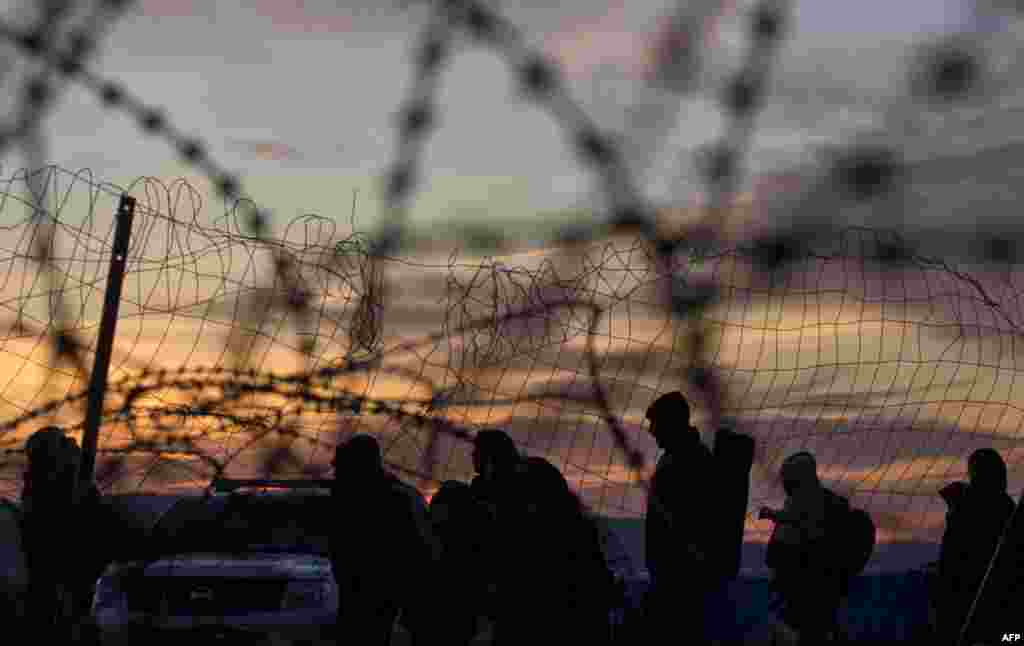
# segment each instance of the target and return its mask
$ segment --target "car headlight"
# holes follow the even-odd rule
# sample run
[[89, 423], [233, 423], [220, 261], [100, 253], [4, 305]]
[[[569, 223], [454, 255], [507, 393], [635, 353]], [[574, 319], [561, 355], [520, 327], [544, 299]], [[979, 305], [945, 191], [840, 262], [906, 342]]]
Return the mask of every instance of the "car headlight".
[[96, 581], [92, 607], [94, 613], [100, 610], [107, 609], [124, 609], [126, 606], [126, 599], [124, 594], [113, 578], [101, 577]]
[[331, 598], [333, 585], [330, 581], [322, 580], [312, 581], [294, 581], [287, 584], [282, 603], [282, 610], [292, 610], [306, 608], [323, 608], [327, 606]]

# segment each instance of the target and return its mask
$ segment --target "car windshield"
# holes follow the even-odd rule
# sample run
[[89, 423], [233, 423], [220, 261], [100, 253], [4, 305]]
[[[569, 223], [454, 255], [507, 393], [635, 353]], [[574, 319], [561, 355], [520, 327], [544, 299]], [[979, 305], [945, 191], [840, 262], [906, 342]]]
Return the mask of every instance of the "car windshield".
[[328, 555], [329, 497], [303, 494], [271, 495], [236, 494], [226, 497], [202, 498], [183, 500], [175, 504], [155, 526], [152, 533], [152, 546], [161, 555], [178, 554], [190, 552], [292, 552]]

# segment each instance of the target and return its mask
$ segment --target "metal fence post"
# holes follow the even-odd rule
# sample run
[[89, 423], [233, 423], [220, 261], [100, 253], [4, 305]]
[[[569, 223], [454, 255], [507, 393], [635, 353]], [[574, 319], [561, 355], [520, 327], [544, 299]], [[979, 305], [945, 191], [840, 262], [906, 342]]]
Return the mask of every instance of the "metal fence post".
[[76, 482], [76, 493], [79, 497], [85, 493], [91, 484], [95, 467], [98, 436], [102, 418], [107, 382], [129, 245], [136, 199], [125, 193], [121, 195], [116, 217], [113, 247], [93, 369], [90, 380], [82, 446], [82, 454]]

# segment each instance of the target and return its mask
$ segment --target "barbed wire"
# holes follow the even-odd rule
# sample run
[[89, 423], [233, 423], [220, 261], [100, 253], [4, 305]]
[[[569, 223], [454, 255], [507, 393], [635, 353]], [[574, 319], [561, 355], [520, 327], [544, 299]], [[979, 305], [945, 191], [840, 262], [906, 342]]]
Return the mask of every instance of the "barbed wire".
[[[1017, 395], [973, 394], [947, 375], [947, 370], [1014, 375], [1018, 369], [1012, 348], [1023, 321], [1015, 269], [997, 276], [977, 274], [940, 259], [912, 255], [901, 271], [908, 286], [878, 295], [872, 285], [891, 274], [877, 230], [849, 228], [830, 246], [808, 246], [781, 282], [768, 286], [740, 279], [736, 263], [756, 265], [756, 250], [747, 245], [691, 255], [712, 267], [710, 282], [724, 286], [721, 297], [693, 318], [703, 331], [703, 353], [691, 352], [675, 338], [660, 345], [652, 329], [681, 325], [663, 306], [664, 265], [643, 238], [590, 243], [581, 252], [575, 272], [556, 268], [557, 253], [528, 265], [506, 260], [438, 264], [392, 259], [382, 268], [400, 284], [411, 276], [434, 279], [419, 292], [434, 309], [401, 301], [384, 303], [379, 351], [374, 355], [354, 352], [362, 269], [374, 259], [365, 234], [257, 239], [239, 232], [231, 216], [205, 225], [197, 209], [171, 197], [172, 188], [146, 178], [131, 185], [139, 203], [114, 371], [107, 395], [98, 475], [103, 483], [199, 480], [234, 469], [272, 473], [326, 469], [307, 452], [328, 450], [335, 443], [323, 437], [363, 426], [377, 434], [390, 426], [389, 465], [431, 487], [444, 478], [466, 476], [455, 444], [468, 442], [481, 425], [504, 425], [500, 411], [530, 406], [537, 416], [513, 413], [506, 422], [519, 445], [560, 456], [601, 510], [636, 513], [635, 502], [611, 502], [613, 490], [643, 489], [650, 451], [636, 422], [636, 409], [675, 383], [687, 390], [686, 369], [699, 354], [722, 381], [721, 415], [758, 439], [760, 480], [772, 480], [773, 453], [879, 435], [887, 436], [942, 423], [942, 415], [904, 415], [907, 408], [989, 406], [1001, 412], [993, 433], [972, 435], [974, 443], [1017, 442], [1024, 413]], [[101, 292], [104, 277], [71, 269], [78, 266], [100, 267], [111, 240], [102, 210], [128, 189], [92, 182], [89, 175], [52, 168], [50, 181], [88, 190], [90, 213], [76, 226], [66, 213], [78, 193], [70, 186], [61, 210], [50, 213], [70, 251], [50, 257], [64, 299], [79, 297], [87, 311]], [[806, 308], [809, 297], [820, 307], [838, 308], [860, 341], [871, 326], [895, 326], [902, 346], [914, 335], [930, 338], [933, 349], [904, 347], [893, 359], [873, 358], [862, 349], [844, 359], [838, 340], [829, 351], [798, 345], [800, 361], [780, 364], [771, 339], [812, 331], [816, 337], [839, 324]], [[6, 418], [0, 439], [9, 470], [19, 463], [24, 432], [59, 418], [72, 433], [81, 432], [81, 387]], [[45, 346], [49, 324], [33, 304], [50, 289], [29, 283], [4, 308], [23, 321], [4, 338], [4, 351], [26, 375], [31, 357], [17, 346]], [[273, 259], [283, 257], [308, 286], [315, 352], [288, 333], [290, 287], [279, 281], [264, 282], [260, 270], [276, 275]], [[33, 204], [9, 189], [2, 204], [8, 216], [18, 207], [30, 214], [7, 230], [19, 243], [5, 259], [10, 270], [2, 285], [15, 286], [32, 249]], [[835, 476], [865, 496], [902, 487], [910, 498], [919, 497], [924, 475], [907, 484], [880, 461], [860, 477], [853, 467]], [[837, 393], [843, 371], [866, 372], [876, 384], [890, 364], [914, 384], [919, 370], [929, 377], [916, 395], [894, 379], [877, 393], [873, 386]], [[767, 317], [761, 325], [750, 318], [753, 303], [774, 301], [804, 313], [790, 325]], [[995, 356], [949, 356], [950, 347], [966, 346], [973, 335], [998, 339]], [[88, 315], [68, 319], [87, 366], [91, 351]], [[236, 357], [216, 347], [241, 330], [271, 349], [238, 348]], [[933, 467], [941, 470], [946, 448], [933, 433], [934, 446], [918, 446], [916, 457], [936, 455]], [[305, 366], [288, 373], [271, 369], [289, 356], [304, 356]], [[437, 324], [432, 334], [401, 333], [402, 305], [414, 330]], [[622, 476], [601, 468], [616, 464], [609, 450], [627, 455]], [[839, 413], [847, 430], [835, 434], [821, 423]], [[206, 279], [208, 283], [185, 292], [163, 289]], [[2, 395], [8, 406], [35, 396], [13, 397], [10, 384]], [[948, 444], [958, 444], [955, 419], [946, 434]], [[901, 454], [886, 438], [881, 453]], [[299, 231], [308, 218], [291, 223], [284, 231]], [[39, 183], [26, 173], [16, 176], [22, 184]], [[174, 184], [180, 194], [192, 194], [185, 183]], [[270, 263], [257, 262], [268, 245]], [[871, 315], [864, 308], [898, 311]], [[187, 207], [182, 216], [163, 207]], [[177, 465], [198, 464], [180, 473]]]

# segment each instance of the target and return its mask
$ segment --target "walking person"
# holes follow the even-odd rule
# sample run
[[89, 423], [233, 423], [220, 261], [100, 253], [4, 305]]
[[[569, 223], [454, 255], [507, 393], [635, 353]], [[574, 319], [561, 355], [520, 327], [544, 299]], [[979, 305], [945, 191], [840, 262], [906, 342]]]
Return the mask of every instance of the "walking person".
[[650, 643], [668, 639], [696, 644], [705, 640], [705, 597], [711, 578], [717, 574], [708, 557], [714, 550], [711, 541], [716, 515], [712, 505], [714, 498], [708, 488], [713, 481], [713, 459], [710, 451], [701, 441], [698, 430], [690, 424], [690, 407], [683, 394], [677, 391], [660, 396], [648, 409], [646, 415], [650, 424], [649, 431], [664, 454], [659, 460], [650, 484], [645, 522], [647, 567], [650, 577], [650, 585], [645, 604], [645, 615]]

